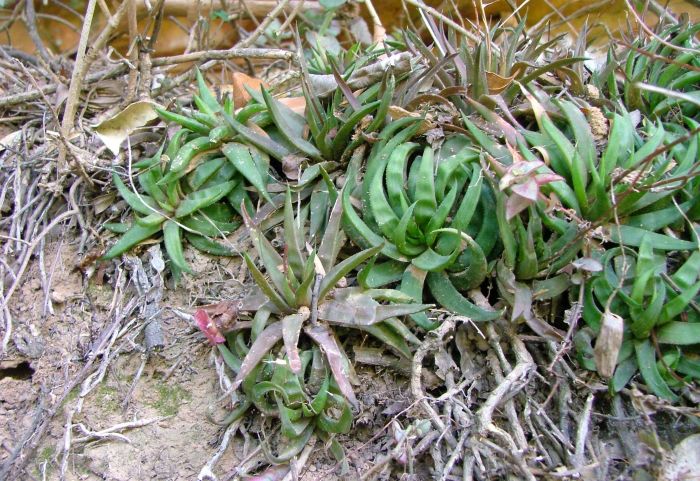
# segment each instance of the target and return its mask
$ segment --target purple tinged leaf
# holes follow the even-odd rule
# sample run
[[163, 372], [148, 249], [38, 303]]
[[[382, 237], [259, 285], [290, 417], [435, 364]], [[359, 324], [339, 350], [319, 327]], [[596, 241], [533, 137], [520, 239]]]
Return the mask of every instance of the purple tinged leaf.
[[524, 142], [523, 136], [515, 128], [494, 112], [478, 102], [468, 97], [467, 96], [467, 101], [489, 122], [498, 129], [502, 133], [508, 144], [512, 145], [516, 145], [520, 142]]
[[545, 165], [543, 161], [537, 160], [532, 161], [519, 161], [515, 162], [506, 169], [499, 182], [499, 189], [504, 190], [514, 184], [519, 183], [536, 170]]
[[506, 220], [510, 220], [516, 216], [530, 205], [532, 204], [532, 201], [521, 196], [516, 194], [513, 194], [507, 198], [505, 209]]
[[237, 389], [243, 381], [253, 370], [257, 365], [268, 353], [283, 337], [283, 326], [281, 322], [276, 322], [266, 327], [256, 338], [248, 353], [242, 362], [241, 367], [233, 383], [233, 389]]
[[333, 65], [332, 68], [333, 75], [335, 79], [338, 86], [352, 108], [355, 112], [363, 107], [355, 96], [351, 89], [342, 77], [338, 71], [335, 65]]
[[553, 182], [566, 180], [558, 174], [550, 173], [543, 173], [541, 174], [537, 174], [534, 178], [535, 182], [540, 186]]
[[514, 298], [511, 317], [512, 321], [524, 320], [531, 329], [540, 336], [559, 341], [564, 337], [563, 333], [550, 325], [535, 315], [532, 310], [532, 302], [533, 298], [531, 288], [522, 282], [514, 282]]
[[370, 325], [378, 321], [375, 320], [376, 302], [370, 298], [366, 298], [373, 304], [352, 303], [348, 300], [324, 300], [318, 307], [318, 315], [319, 319], [335, 324], [347, 326], [361, 326]]
[[339, 195], [331, 211], [325, 231], [318, 252], [318, 256], [326, 272], [329, 272], [335, 264], [337, 254], [342, 246], [344, 240], [343, 236], [339, 235], [342, 216], [342, 195]]
[[369, 326], [390, 318], [413, 314], [426, 310], [432, 306], [424, 304], [401, 303], [384, 305], [380, 304], [368, 294], [353, 288], [339, 289], [333, 299], [325, 299], [318, 306], [318, 318], [333, 324], [351, 327]]
[[310, 317], [310, 312], [308, 308], [304, 306], [300, 308], [298, 313], [285, 316], [282, 320], [282, 335], [291, 370], [297, 375], [301, 369], [301, 362], [298, 347], [298, 342], [303, 323]]
[[[265, 306], [270, 307], [271, 303], [268, 297], [257, 285], [250, 293], [237, 304], [239, 311], [246, 312], [255, 312]], [[277, 311], [276, 306], [273, 307], [273, 311]]]
[[213, 345], [224, 343], [226, 340], [219, 330], [219, 329], [213, 319], [211, 319], [206, 311], [202, 309], [198, 309], [194, 314], [194, 318], [199, 328]]
[[533, 179], [529, 179], [524, 182], [516, 184], [511, 187], [512, 192], [520, 196], [533, 202], [537, 200], [539, 192], [538, 183]]
[[434, 306], [430, 304], [390, 304], [377, 306], [375, 317], [377, 321], [382, 321], [390, 318], [403, 316], [418, 313], [426, 310]]
[[349, 362], [343, 355], [332, 332], [327, 325], [321, 324], [316, 324], [318, 325], [305, 327], [305, 332], [318, 344], [325, 355], [334, 377], [343, 396], [350, 402], [353, 407], [358, 408], [358, 403], [351, 385], [349, 379], [345, 364]]

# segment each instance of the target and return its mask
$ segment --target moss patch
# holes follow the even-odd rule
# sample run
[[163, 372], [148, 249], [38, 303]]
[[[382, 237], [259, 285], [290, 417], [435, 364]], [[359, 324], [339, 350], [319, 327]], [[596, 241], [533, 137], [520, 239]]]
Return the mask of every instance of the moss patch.
[[180, 386], [161, 385], [157, 387], [158, 399], [149, 405], [156, 409], [162, 416], [171, 416], [177, 414], [183, 401], [189, 401], [191, 398], [191, 394], [186, 390]]

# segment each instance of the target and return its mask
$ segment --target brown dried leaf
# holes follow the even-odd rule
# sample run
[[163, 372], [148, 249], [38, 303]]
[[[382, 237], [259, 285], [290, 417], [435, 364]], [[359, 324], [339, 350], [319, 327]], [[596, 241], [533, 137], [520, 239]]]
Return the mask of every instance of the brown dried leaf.
[[[408, 117], [415, 118], [422, 118], [421, 114], [414, 112], [410, 112], [406, 110], [399, 106], [391, 105], [388, 110], [388, 114], [395, 120]], [[425, 133], [432, 129], [436, 128], [436, 124], [425, 119], [421, 121], [420, 127], [416, 135], [420, 135]]]
[[614, 373], [623, 339], [624, 320], [616, 314], [606, 311], [602, 318], [600, 332], [598, 336], [594, 350], [594, 357], [598, 373], [603, 377], [610, 378]]
[[306, 107], [306, 99], [303, 97], [286, 97], [284, 98], [277, 99], [278, 101], [299, 115], [304, 116], [305, 111]]
[[252, 98], [245, 87], [247, 87], [253, 90], [259, 90], [263, 87], [267, 87], [267, 84], [263, 81], [240, 72], [234, 72], [232, 78], [231, 88], [234, 107], [237, 109], [242, 107]]
[[129, 105], [123, 110], [112, 117], [103, 121], [93, 126], [93, 129], [102, 142], [117, 156], [121, 143], [129, 136], [132, 131], [145, 125], [158, 117], [155, 108], [163, 108], [158, 104], [151, 101], [138, 101]]
[[233, 389], [237, 389], [243, 381], [253, 370], [257, 365], [282, 338], [283, 328], [281, 322], [275, 322], [264, 329], [262, 333], [257, 337], [243, 361], [240, 369], [233, 383]]
[[346, 369], [345, 364], [348, 362], [342, 353], [331, 330], [325, 324], [316, 324], [318, 325], [305, 327], [305, 332], [318, 344], [325, 355], [334, 377], [343, 396], [350, 402], [353, 407], [357, 407], [358, 403], [349, 380], [349, 374]]
[[492, 72], [486, 71], [486, 75], [488, 88], [491, 95], [498, 94], [502, 92], [508, 88], [511, 84], [515, 77], [515, 75], [508, 77], [504, 77]]

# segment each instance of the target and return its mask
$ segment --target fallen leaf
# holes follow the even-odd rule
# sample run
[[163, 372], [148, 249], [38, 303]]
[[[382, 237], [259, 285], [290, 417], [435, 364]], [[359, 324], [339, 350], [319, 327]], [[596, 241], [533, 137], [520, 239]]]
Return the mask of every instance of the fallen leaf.
[[267, 84], [263, 81], [240, 72], [234, 72], [232, 80], [232, 96], [235, 108], [237, 109], [243, 107], [252, 98], [246, 89], [246, 86], [253, 90], [260, 90], [261, 86], [267, 87]]
[[116, 155], [119, 153], [121, 143], [136, 129], [144, 126], [149, 122], [157, 118], [156, 107], [163, 108], [158, 104], [151, 101], [138, 101], [129, 105], [123, 110], [112, 117], [101, 122], [94, 126], [93, 129], [102, 142]]
[[7, 149], [13, 149], [18, 146], [21, 138], [22, 133], [21, 129], [16, 131], [12, 132], [0, 139], [0, 153]]
[[[418, 113], [408, 111], [398, 106], [391, 105], [388, 110], [388, 114], [395, 120], [408, 117], [415, 118], [420, 118], [423, 116]], [[423, 134], [428, 131], [435, 128], [437, 126], [432, 122], [424, 119], [421, 121], [421, 125], [417, 133], [419, 135]]]
[[611, 378], [614, 372], [617, 362], [618, 355], [622, 344], [623, 338], [624, 320], [616, 314], [606, 311], [603, 317], [600, 332], [598, 336], [594, 350], [594, 356], [597, 370], [600, 375], [605, 378]]
[[287, 97], [278, 99], [280, 103], [286, 106], [296, 113], [303, 116], [305, 112], [306, 105], [306, 101], [304, 97]]

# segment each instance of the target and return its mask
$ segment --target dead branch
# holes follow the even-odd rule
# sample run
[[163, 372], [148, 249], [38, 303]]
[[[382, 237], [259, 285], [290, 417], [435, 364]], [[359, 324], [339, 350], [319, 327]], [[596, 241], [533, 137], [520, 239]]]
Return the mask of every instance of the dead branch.
[[156, 58], [152, 60], [152, 66], [157, 67], [183, 63], [205, 61], [228, 60], [236, 58], [283, 60], [292, 62], [296, 61], [296, 54], [290, 51], [278, 49], [248, 48], [234, 48], [227, 50], [210, 50], [195, 52], [167, 57]]

